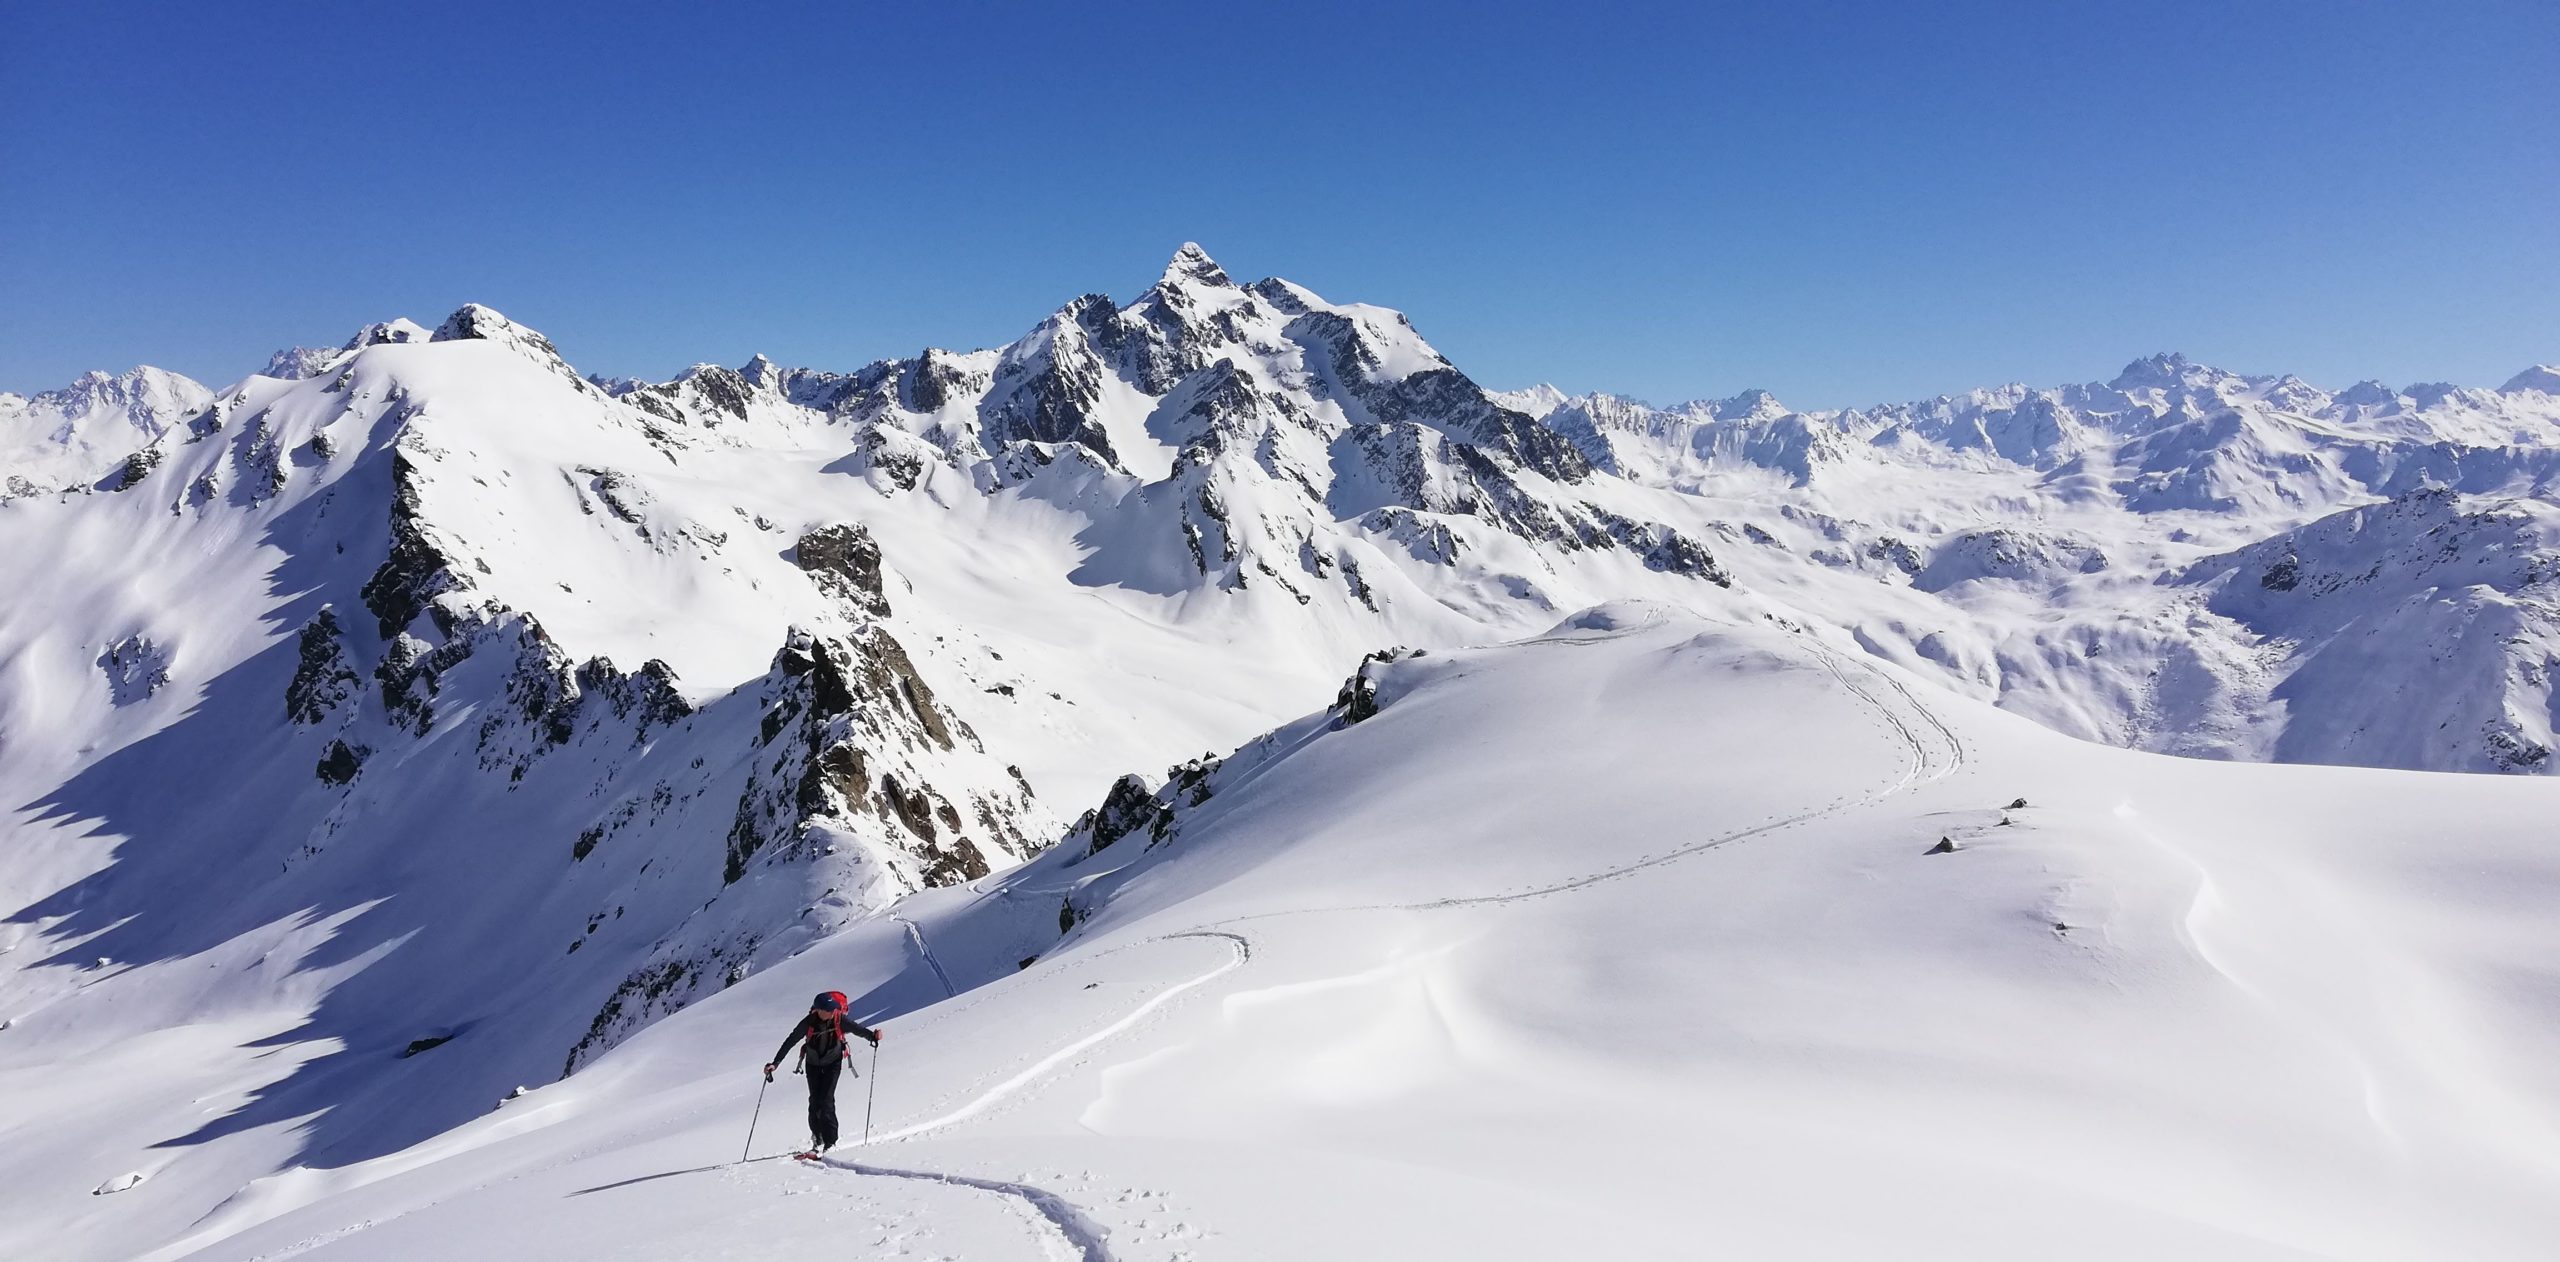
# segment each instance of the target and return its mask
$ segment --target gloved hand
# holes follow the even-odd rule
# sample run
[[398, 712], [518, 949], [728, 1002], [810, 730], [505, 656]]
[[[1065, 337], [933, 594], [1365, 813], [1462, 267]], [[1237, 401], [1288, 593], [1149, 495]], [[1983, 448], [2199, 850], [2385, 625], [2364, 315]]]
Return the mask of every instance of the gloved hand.
[[885, 1031], [875, 1028], [868, 1035], [869, 1042], [876, 1047], [882, 1041]]
[[769, 1063], [762, 1067], [763, 1080], [769, 1084], [773, 1079], [774, 1072], [777, 1067], [775, 1064]]

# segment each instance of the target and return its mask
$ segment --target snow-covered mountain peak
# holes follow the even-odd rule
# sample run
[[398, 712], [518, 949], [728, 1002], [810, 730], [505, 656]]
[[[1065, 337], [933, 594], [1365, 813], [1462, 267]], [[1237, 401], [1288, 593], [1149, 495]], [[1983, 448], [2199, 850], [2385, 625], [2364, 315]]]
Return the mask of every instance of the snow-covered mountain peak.
[[431, 331], [405, 317], [365, 325], [337, 347], [292, 347], [275, 352], [260, 375], [285, 380], [300, 380], [317, 374], [346, 354], [377, 345], [423, 342], [430, 339]]
[[192, 379], [153, 366], [140, 366], [117, 375], [94, 370], [60, 388], [29, 397], [0, 392], [0, 499], [92, 482], [130, 452], [153, 443], [174, 424], [204, 409], [212, 400], [212, 391]]
[[546, 353], [556, 356], [557, 352], [543, 335], [515, 322], [493, 308], [477, 303], [470, 303], [458, 308], [434, 330], [429, 340], [439, 342], [462, 340], [486, 340], [522, 342], [537, 345]]
[[1725, 421], [1766, 421], [1789, 415], [1791, 410], [1767, 390], [1752, 388], [1720, 400], [1698, 400], [1676, 406], [1671, 411], [1696, 418]]
[[518, 354], [558, 373], [587, 390], [597, 389], [570, 366], [546, 336], [482, 304], [472, 303], [457, 309], [440, 324], [428, 340], [432, 342], [483, 341], [504, 346]]
[[2538, 393], [2560, 398], [2560, 366], [2537, 365], [2516, 374], [2498, 389], [2501, 394]]
[[1499, 405], [1541, 420], [1574, 398], [1552, 383], [1539, 383], [1519, 390], [1489, 392], [1491, 398]]
[[2180, 352], [2162, 352], [2134, 360], [2106, 385], [2122, 393], [2145, 389], [2173, 389], [2180, 386], [2208, 382], [2225, 375], [2218, 370], [2198, 364]]
[[1162, 273], [1159, 284], [1174, 285], [1188, 283], [1225, 288], [1234, 288], [1234, 282], [1198, 243], [1185, 241], [1175, 252]]
[[[117, 375], [93, 370], [58, 389], [44, 392], [22, 401], [30, 411], [54, 412], [66, 418], [66, 422], [114, 414], [142, 427], [164, 413], [201, 405], [209, 391], [192, 379], [144, 364]], [[58, 441], [70, 441], [69, 431], [58, 431], [52, 436]], [[13, 400], [19, 396], [0, 395]]]

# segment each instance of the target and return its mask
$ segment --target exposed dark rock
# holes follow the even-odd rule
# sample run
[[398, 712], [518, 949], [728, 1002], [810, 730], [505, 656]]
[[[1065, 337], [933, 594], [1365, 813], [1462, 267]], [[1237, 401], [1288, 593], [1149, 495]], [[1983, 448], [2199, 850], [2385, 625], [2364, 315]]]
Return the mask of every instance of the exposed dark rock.
[[1942, 836], [1935, 845], [1928, 849], [1925, 854], [1931, 855], [1955, 853], [1962, 848], [1951, 837]]
[[754, 394], [752, 387], [735, 371], [716, 365], [704, 365], [688, 374], [683, 383], [691, 386], [709, 412], [735, 420], [745, 420]]
[[[734, 883], [760, 853], [792, 853], [807, 845], [808, 827], [822, 820], [842, 827], [863, 816], [895, 824], [911, 841], [883, 838], [916, 858], [927, 886], [982, 876], [991, 870], [982, 841], [1021, 851], [1030, 849], [1013, 817], [1027, 799], [995, 803], [976, 795], [965, 813], [936, 787], [892, 770], [917, 753], [957, 749], [960, 736], [976, 748], [976, 738], [945, 715], [895, 639], [874, 623], [843, 640], [796, 630], [776, 657], [759, 732], [760, 750], [728, 837], [724, 879]], [[965, 835], [971, 819], [986, 832], [980, 839]]]
[[1371, 666], [1392, 662], [1405, 655], [1405, 650], [1397, 647], [1366, 654], [1353, 674], [1338, 692], [1334, 706], [1344, 712], [1342, 722], [1346, 725], [1362, 722], [1378, 713], [1377, 686], [1371, 674]]
[[586, 1035], [569, 1051], [561, 1073], [564, 1077], [575, 1071], [586, 1057], [611, 1047], [622, 1035], [657, 1018], [684, 1008], [706, 989], [707, 982], [717, 979], [721, 988], [744, 977], [744, 966], [762, 940], [753, 934], [714, 946], [703, 954], [656, 961], [631, 972], [599, 1009]]
[[316, 767], [316, 773], [319, 779], [331, 785], [343, 785], [353, 781], [372, 751], [363, 746], [350, 744], [342, 739], [333, 739], [325, 749]]
[[1589, 504], [1583, 507], [1604, 527], [1608, 538], [1637, 555], [1652, 570], [1701, 579], [1721, 587], [1730, 587], [1732, 582], [1703, 544], [1665, 525], [1639, 522]]
[[874, 616], [885, 617], [890, 613], [883, 582], [881, 550], [866, 527], [851, 522], [822, 527], [801, 537], [794, 550], [794, 561], [817, 580], [822, 588]]
[[2510, 719], [2492, 722], [2484, 727], [2483, 739], [2491, 761], [2500, 771], [2513, 772], [2537, 770], [2552, 757], [2551, 747], [2522, 735]]
[[168, 656], [163, 649], [148, 637], [133, 635], [113, 642], [104, 649], [96, 661], [106, 678], [112, 703], [121, 706], [138, 703], [156, 694], [169, 681]]
[[920, 879], [925, 888], [942, 888], [988, 875], [993, 870], [975, 844], [966, 837], [954, 836], [946, 845], [926, 853]]
[[288, 719], [305, 727], [321, 723], [357, 694], [362, 682], [346, 651], [342, 628], [332, 608], [324, 605], [310, 622], [303, 627], [298, 636], [299, 665], [284, 694]]
[[1118, 457], [1098, 418], [1105, 368], [1090, 346], [1090, 335], [1074, 320], [1077, 308], [1072, 306], [1049, 321], [1051, 336], [1045, 353], [1000, 363], [980, 412], [981, 427], [991, 446], [1014, 441], [1081, 445], [1100, 457], [1107, 466], [1118, 467]]
[[1864, 553], [1869, 558], [1886, 562], [1906, 575], [1916, 575], [1924, 566], [1923, 557], [1913, 545], [1898, 538], [1888, 536], [1879, 538], [1869, 543]]
[[985, 374], [972, 372], [946, 352], [929, 348], [915, 360], [907, 361], [901, 384], [904, 396], [902, 403], [907, 410], [919, 413], [933, 413], [945, 407], [951, 398], [985, 388], [988, 383]]
[[579, 665], [574, 679], [581, 694], [601, 698], [616, 719], [633, 723], [635, 742], [645, 740], [651, 732], [687, 718], [694, 712], [678, 691], [675, 671], [661, 659], [649, 659], [635, 672], [626, 675], [601, 656]]
[[937, 835], [931, 802], [922, 788], [907, 790], [892, 774], [883, 780], [883, 798], [894, 816], [911, 832], [926, 842], [934, 841]]
[[165, 457], [159, 447], [146, 447], [129, 454], [105, 483], [103, 489], [119, 492], [129, 490], [143, 482]]
[[1141, 828], [1155, 831], [1170, 825], [1171, 812], [1144, 779], [1133, 773], [1119, 778], [1108, 792], [1102, 805], [1081, 822], [1092, 838], [1088, 853], [1098, 852]]
[[454, 657], [448, 651], [435, 649], [415, 637], [403, 633], [394, 636], [374, 669], [386, 716], [393, 725], [419, 735], [431, 729], [434, 721], [433, 699], [440, 685], [438, 664]]
[[391, 546], [385, 560], [360, 591], [366, 607], [376, 615], [381, 638], [389, 641], [400, 635], [437, 596], [464, 585], [454, 572], [452, 559], [431, 539], [423, 522], [419, 488], [419, 472], [405, 451], [394, 450], [394, 491], [390, 527]]

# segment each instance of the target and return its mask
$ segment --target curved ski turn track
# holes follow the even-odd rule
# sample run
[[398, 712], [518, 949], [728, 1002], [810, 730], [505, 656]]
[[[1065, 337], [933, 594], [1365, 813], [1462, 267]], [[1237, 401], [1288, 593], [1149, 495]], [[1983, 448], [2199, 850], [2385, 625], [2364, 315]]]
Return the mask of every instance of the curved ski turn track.
[[[1876, 788], [1545, 885], [1493, 893], [1400, 903], [1293, 909], [1261, 913], [1144, 939], [1104, 951], [1104, 956], [1183, 939], [1216, 939], [1228, 945], [1232, 954], [1216, 966], [1155, 994], [1123, 1015], [1051, 1052], [936, 1116], [873, 1136], [870, 1145], [903, 1141], [946, 1129], [988, 1113], [1178, 1001], [1252, 962], [1255, 945], [1237, 926], [1280, 917], [1366, 911], [1431, 911], [1502, 904], [1570, 893], [1763, 835], [1876, 803], [1951, 774], [1964, 765], [1968, 755], [1960, 738], [1888, 671], [1815, 644], [1812, 650], [1825, 669], [1910, 751], [1907, 760]], [[1025, 1209], [1046, 1243], [1045, 1252], [1065, 1262], [1113, 1262], [1107, 1229], [1058, 1193], [1028, 1183], [877, 1164], [841, 1156], [825, 1159], [824, 1166], [854, 1174], [926, 1182], [978, 1190], [1006, 1198]], [[958, 993], [917, 924], [893, 912], [913, 950], [949, 995]], [[384, 1219], [295, 1243], [263, 1257], [283, 1258], [377, 1225]], [[1532, 641], [1573, 647], [1641, 632], [1658, 621], [1603, 635]]]
[[[981, 1114], [1141, 1022], [1153, 1012], [1251, 962], [1253, 942], [1231, 927], [1279, 917], [1357, 911], [1428, 911], [1519, 902], [1588, 888], [1728, 845], [1876, 803], [1952, 774], [1968, 761], [1965, 745], [1952, 729], [1885, 669], [1849, 660], [1817, 643], [1812, 649], [1826, 671], [1909, 750], [1909, 758], [1889, 781], [1876, 789], [1702, 839], [1628, 862], [1534, 888], [1412, 902], [1266, 912], [1142, 940], [1118, 951], [1186, 938], [1218, 937], [1232, 945], [1233, 957], [1207, 972], [1158, 993], [1117, 1020], [1066, 1045], [945, 1114], [874, 1137], [872, 1144], [903, 1140], [952, 1126]], [[844, 1158], [829, 1158], [829, 1167], [872, 1176], [919, 1180], [977, 1189], [1017, 1200], [1028, 1206], [1066, 1250], [1059, 1257], [1087, 1262], [1111, 1262], [1106, 1230], [1057, 1193], [1024, 1183], [873, 1165]], [[951, 984], [927, 949], [917, 925], [900, 917], [912, 943], [949, 992]], [[1537, 642], [1579, 647], [1594, 638], [1616, 639], [1658, 625], [1656, 621], [1602, 637], [1560, 638]]]

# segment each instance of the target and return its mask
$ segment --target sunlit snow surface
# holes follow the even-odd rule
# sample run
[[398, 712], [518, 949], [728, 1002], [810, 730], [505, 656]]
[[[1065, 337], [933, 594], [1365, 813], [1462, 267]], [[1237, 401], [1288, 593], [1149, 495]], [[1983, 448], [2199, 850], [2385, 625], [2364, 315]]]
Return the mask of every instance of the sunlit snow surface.
[[[1351, 728], [1313, 717], [1239, 751], [1165, 842], [1050, 854], [1012, 875], [911, 900], [901, 908], [964, 994], [945, 999], [900, 926], [885, 919], [831, 939], [641, 1034], [595, 1067], [411, 1151], [341, 1170], [283, 1173], [233, 1195], [158, 1258], [759, 1257], [830, 1248], [883, 1257], [1721, 1256], [2530, 1258], [2548, 1255], [2560, 1169], [2560, 1014], [2553, 1010], [2560, 783], [2203, 763], [2074, 743], [1773, 624], [1708, 625], [1657, 608], [1618, 607], [1541, 639], [1390, 664], [1378, 716]], [[838, 986], [889, 1012], [874, 1137], [821, 1167], [738, 1159], [769, 1045], [819, 986]], [[1019, 973], [1011, 957], [1064, 896], [1095, 914]], [[96, 1205], [77, 1228], [123, 1239], [160, 1179]], [[788, 1078], [765, 1099], [758, 1156], [796, 1142]], [[178, 1060], [227, 1041], [212, 1029], [172, 1033]], [[61, 1078], [19, 1070], [12, 1091]]]

